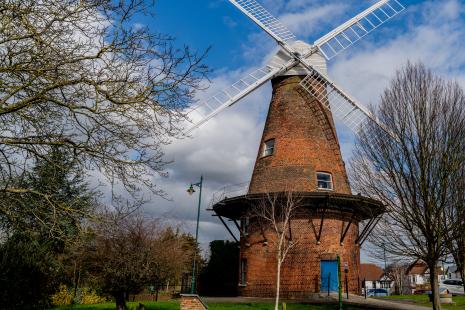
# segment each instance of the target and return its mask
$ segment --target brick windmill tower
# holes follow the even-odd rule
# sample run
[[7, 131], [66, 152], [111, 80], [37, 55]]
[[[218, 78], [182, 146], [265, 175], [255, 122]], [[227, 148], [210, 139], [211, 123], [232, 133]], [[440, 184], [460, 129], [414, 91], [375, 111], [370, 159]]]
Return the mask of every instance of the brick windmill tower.
[[[327, 75], [326, 62], [402, 11], [404, 7], [396, 0], [382, 0], [310, 45], [296, 40], [294, 35], [258, 3], [253, 0], [229, 0], [240, 10], [278, 42], [280, 49], [268, 65], [255, 71], [194, 109], [190, 114], [197, 127], [246, 96], [271, 79], [273, 93], [252, 177], [247, 194], [234, 197], [224, 197], [213, 205], [213, 210], [224, 224], [223, 217], [232, 220], [240, 230], [240, 260], [239, 291], [242, 296], [270, 297], [275, 295], [276, 279], [276, 259], [275, 250], [269, 241], [273, 237], [250, 216], [250, 210], [270, 196], [283, 197], [291, 192], [300, 198], [298, 211], [291, 222], [287, 238], [299, 239], [299, 244], [290, 251], [281, 268], [281, 296], [288, 298], [304, 298], [313, 293], [338, 290], [341, 272], [347, 279], [347, 286], [343, 289], [356, 294], [361, 293], [359, 273], [360, 257], [360, 246], [385, 210], [380, 202], [358, 195], [352, 196], [334, 124], [333, 116], [341, 121], [350, 129], [356, 132], [368, 122], [374, 122], [384, 128], [371, 113], [332, 82]], [[364, 229], [358, 229], [361, 221], [366, 221]]]

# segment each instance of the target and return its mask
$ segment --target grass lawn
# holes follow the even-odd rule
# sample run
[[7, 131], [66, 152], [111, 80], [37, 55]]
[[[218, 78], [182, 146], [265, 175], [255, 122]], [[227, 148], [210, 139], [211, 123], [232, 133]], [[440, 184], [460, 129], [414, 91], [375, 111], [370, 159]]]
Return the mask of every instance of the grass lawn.
[[[92, 305], [81, 305], [65, 306], [52, 308], [49, 310], [69, 310], [73, 309], [86, 310], [111, 310], [115, 309], [115, 302], [110, 302], [108, 303], [104, 303]], [[167, 301], [169, 302], [143, 302], [144, 306], [145, 306], [146, 310], [179, 310], [179, 302], [173, 302]], [[127, 305], [129, 309], [135, 309], [140, 304], [137, 302], [128, 302]]]
[[[234, 309], [243, 310], [255, 309], [266, 310], [274, 310], [274, 304], [257, 304], [253, 303], [249, 304], [225, 304], [227, 303], [218, 304], [212, 303], [208, 305], [209, 309], [216, 310], [230, 310]], [[335, 310], [340, 308], [336, 305], [324, 305], [292, 304], [287, 304], [287, 310], [307, 310], [311, 309], [320, 310]], [[359, 310], [362, 308], [350, 307], [344, 307], [345, 310]]]
[[[432, 306], [427, 295], [405, 295], [401, 296], [397, 296], [379, 297], [379, 299], [388, 299], [386, 300], [393, 299], [411, 301], [418, 305], [430, 307]], [[443, 310], [444, 309], [450, 309], [457, 310], [462, 309], [460, 310], [465, 310], [465, 296], [454, 296], [453, 301], [457, 304], [453, 305], [442, 305]]]
[[[274, 305], [270, 304], [263, 304], [247, 303], [243, 304], [225, 303], [212, 303], [208, 305], [210, 310], [247, 310], [251, 309], [268, 310], [274, 309]], [[115, 303], [102, 303], [104, 304], [88, 305], [78, 305], [63, 307], [58, 307], [50, 310], [69, 310], [73, 309], [86, 310], [110, 310], [115, 309]], [[167, 301], [169, 302], [144, 302], [145, 308], [147, 310], [179, 310], [179, 303], [174, 301], [173, 302]], [[314, 305], [292, 304], [288, 304], [286, 309], [293, 310], [307, 310], [311, 309], [320, 310], [335, 310], [339, 308], [335, 305]], [[135, 309], [138, 304], [137, 302], [133, 303], [132, 302], [127, 304], [129, 309]], [[361, 308], [351, 307], [344, 307], [345, 310], [361, 310]]]

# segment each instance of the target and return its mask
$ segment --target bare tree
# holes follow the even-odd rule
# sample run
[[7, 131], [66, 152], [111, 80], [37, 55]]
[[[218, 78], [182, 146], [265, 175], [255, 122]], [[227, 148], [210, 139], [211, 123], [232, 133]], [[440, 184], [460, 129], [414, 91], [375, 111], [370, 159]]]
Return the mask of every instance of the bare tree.
[[[444, 219], [444, 226], [453, 228], [447, 230], [449, 234], [446, 242], [449, 251], [453, 258], [463, 282], [465, 279], [465, 204], [465, 165], [462, 165], [461, 175], [454, 181], [456, 182], [451, 196], [451, 202], [448, 207]], [[463, 156], [465, 156], [465, 147], [463, 147]]]
[[438, 261], [447, 253], [446, 244], [448, 233], [457, 224], [444, 225], [444, 215], [454, 195], [452, 191], [459, 177], [460, 167], [464, 165], [465, 118], [465, 94], [457, 83], [447, 82], [436, 76], [420, 64], [416, 65], [408, 64], [403, 70], [399, 71], [389, 87], [382, 96], [380, 105], [376, 114], [394, 138], [389, 137], [381, 128], [371, 125], [361, 131], [357, 141], [351, 166], [352, 183], [357, 191], [381, 200], [387, 207], [387, 213], [380, 222], [370, 239], [371, 243], [380, 247], [384, 245], [391, 254], [422, 259], [428, 265], [430, 272], [430, 282], [433, 293], [433, 309], [440, 309], [437, 268]]
[[387, 266], [385, 274], [388, 278], [394, 282], [394, 295], [402, 295], [406, 293], [410, 293], [408, 278], [406, 272], [408, 268], [408, 264], [402, 261], [394, 262]]
[[192, 254], [186, 247], [187, 239], [162, 224], [159, 220], [146, 218], [136, 214], [109, 212], [105, 215], [106, 220], [94, 225], [93, 234], [87, 241], [84, 247], [82, 263], [83, 267], [91, 276], [94, 282], [101, 287], [104, 292], [114, 296], [116, 303], [116, 309], [121, 310], [126, 309], [126, 302], [131, 294], [136, 294], [143, 290], [148, 284], [157, 286], [166, 280], [179, 274], [181, 268], [189, 268]]
[[[110, 180], [115, 180], [132, 193], [137, 193], [139, 186], [146, 186], [158, 195], [163, 193], [151, 180], [153, 175], [164, 175], [163, 145], [180, 134], [179, 121], [184, 119], [184, 109], [191, 101], [207, 70], [201, 63], [205, 54], [197, 55], [186, 48], [175, 48], [171, 37], [149, 31], [148, 27], [134, 27], [135, 17], [150, 12], [150, 1], [135, 0], [123, 1], [99, 0], [81, 1], [47, 0], [42, 1], [28, 0], [20, 1], [8, 0], [0, 3], [0, 196], [7, 194], [19, 197], [23, 194], [33, 195], [46, 202], [50, 209], [74, 211], [69, 205], [55, 203], [47, 194], [22, 186], [21, 180], [37, 159], [48, 160], [51, 166], [55, 164], [47, 155], [52, 147], [64, 148], [78, 167], [104, 174]], [[10, 206], [0, 197], [0, 212]], [[54, 224], [44, 221], [48, 225]]]
[[270, 247], [275, 251], [276, 259], [276, 287], [275, 310], [279, 309], [281, 269], [283, 263], [289, 251], [297, 245], [298, 241], [290, 235], [291, 227], [291, 221], [295, 216], [300, 204], [300, 200], [295, 193], [289, 191], [284, 193], [270, 193], [256, 205], [251, 209], [250, 218], [255, 221], [263, 230], [265, 236], [271, 236], [267, 241]]

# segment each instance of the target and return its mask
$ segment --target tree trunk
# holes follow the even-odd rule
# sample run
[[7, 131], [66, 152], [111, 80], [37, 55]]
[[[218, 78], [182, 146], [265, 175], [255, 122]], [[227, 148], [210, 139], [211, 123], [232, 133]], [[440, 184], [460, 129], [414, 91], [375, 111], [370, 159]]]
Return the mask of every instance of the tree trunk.
[[400, 274], [400, 278], [399, 283], [398, 293], [399, 295], [403, 295], [403, 276], [404, 275]]
[[461, 277], [462, 283], [464, 290], [464, 294], [465, 292], [465, 263], [464, 263], [459, 270], [460, 275]]
[[116, 305], [116, 310], [125, 310], [127, 309], [126, 305], [126, 301], [124, 292], [118, 292], [114, 294]]
[[74, 264], [73, 273], [74, 288], [73, 299], [75, 299], [77, 294], [77, 275], [76, 277], [77, 270], [76, 272], [77, 268], [77, 264], [75, 260]]
[[277, 271], [276, 281], [277, 281], [276, 285], [276, 289], [275, 306], [275, 310], [279, 310], [279, 304], [280, 288], [280, 284], [281, 266], [281, 260], [278, 256]]
[[441, 310], [441, 306], [439, 292], [439, 286], [438, 279], [437, 275], [436, 262], [435, 262], [431, 264], [428, 264], [430, 272], [430, 283], [433, 296], [432, 303], [433, 301], [433, 310]]
[[462, 282], [464, 289], [464, 293], [465, 291], [465, 238], [463, 237], [462, 236], [460, 242], [458, 242], [458, 246], [459, 250], [457, 251], [458, 253], [456, 261], [457, 270], [458, 270], [461, 277]]

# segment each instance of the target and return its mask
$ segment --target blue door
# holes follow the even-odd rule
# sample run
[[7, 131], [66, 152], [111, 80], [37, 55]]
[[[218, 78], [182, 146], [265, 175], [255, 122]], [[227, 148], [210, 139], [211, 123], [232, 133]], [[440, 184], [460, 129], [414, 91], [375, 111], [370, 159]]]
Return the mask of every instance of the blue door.
[[321, 278], [321, 287], [320, 291], [323, 292], [328, 292], [328, 287], [330, 292], [337, 292], [338, 290], [338, 271], [337, 260], [321, 260], [320, 264]]

